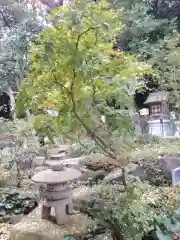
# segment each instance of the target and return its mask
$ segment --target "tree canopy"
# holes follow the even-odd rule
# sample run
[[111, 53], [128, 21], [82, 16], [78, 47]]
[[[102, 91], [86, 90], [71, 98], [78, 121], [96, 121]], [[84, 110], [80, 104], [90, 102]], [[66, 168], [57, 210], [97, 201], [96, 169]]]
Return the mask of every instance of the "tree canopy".
[[1, 48], [0, 65], [0, 87], [2, 90], [6, 90], [8, 85], [9, 86], [17, 91], [20, 87], [20, 82], [24, 79], [27, 67], [28, 60], [27, 59], [27, 55], [29, 47], [29, 41], [31, 36], [39, 31], [38, 16], [39, 15], [38, 10], [34, 5], [32, 7], [32, 2], [23, 0], [19, 1], [13, 1], [9, 0], [7, 1], [1, 1], [0, 6], [0, 18], [1, 30], [0, 34], [1, 38], [1, 43], [0, 50]]
[[178, 71], [179, 61], [178, 57], [179, 37], [179, 10], [180, 5], [179, 1], [174, 0], [172, 1], [154, 1], [149, 0], [145, 1], [127, 1], [125, 6], [122, 0], [117, 2], [120, 4], [115, 6], [125, 7], [122, 12], [123, 14], [121, 18], [124, 25], [124, 31], [119, 34], [117, 42], [117, 48], [123, 49], [124, 51], [136, 54], [139, 59], [146, 62], [152, 66], [153, 70], [153, 74], [144, 77], [144, 82], [146, 83], [146, 87], [152, 90], [163, 89], [169, 92], [170, 99], [172, 103], [176, 103], [179, 96], [179, 80]]
[[[75, 1], [70, 7], [56, 9], [51, 15], [51, 19], [56, 19], [56, 24], [52, 27], [45, 28], [31, 48], [30, 53], [30, 65], [28, 78], [22, 89], [20, 96], [21, 101], [26, 102], [29, 109], [37, 111], [39, 109], [54, 109], [58, 111], [60, 115], [59, 119], [61, 130], [65, 133], [76, 131], [79, 126], [84, 127], [88, 134], [104, 148], [107, 144], [102, 145], [102, 139], [99, 139], [100, 130], [103, 124], [100, 120], [100, 115], [111, 116], [113, 119], [113, 123], [118, 126], [121, 132], [127, 133], [130, 128], [130, 114], [133, 107], [132, 102], [134, 92], [138, 84], [137, 77], [141, 75], [145, 67], [132, 56], [123, 52], [118, 52], [113, 50], [117, 33], [119, 33], [123, 27], [119, 20], [119, 12], [111, 8], [107, 2], [103, 1], [98, 4], [91, 1], [85, 3], [82, 1]], [[115, 97], [120, 109], [111, 108], [107, 104], [106, 100]], [[129, 110], [129, 115], [127, 112], [127, 107]]]

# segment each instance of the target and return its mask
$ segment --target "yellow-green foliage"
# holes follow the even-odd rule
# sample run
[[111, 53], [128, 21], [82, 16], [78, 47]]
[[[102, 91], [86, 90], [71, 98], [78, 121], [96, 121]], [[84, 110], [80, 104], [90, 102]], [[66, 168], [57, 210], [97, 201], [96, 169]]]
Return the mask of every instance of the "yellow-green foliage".
[[39, 115], [34, 117], [34, 125], [33, 125], [35, 130], [40, 136], [44, 137], [49, 136], [51, 139], [54, 135], [58, 134], [57, 121], [56, 119], [50, 116], [46, 115]]
[[[102, 1], [97, 4], [92, 1], [75, 1], [67, 8], [60, 8], [54, 11], [50, 17], [54, 23], [54, 27], [46, 27], [37, 40], [32, 46], [29, 57], [30, 59], [30, 66], [28, 78], [23, 87], [19, 98], [27, 104], [25, 105], [34, 110], [51, 108], [59, 110], [61, 116], [59, 124], [64, 128], [65, 126], [67, 132], [77, 129], [79, 123], [74, 113], [75, 111], [83, 120], [87, 124], [94, 126], [92, 122], [93, 110], [93, 102], [103, 105], [108, 97], [114, 96], [121, 107], [131, 107], [134, 92], [137, 86], [136, 76], [143, 73], [144, 67], [131, 56], [121, 52], [114, 51], [113, 48], [115, 38], [122, 28], [119, 15], [120, 13], [110, 8], [106, 1]], [[117, 113], [115, 121], [122, 121], [122, 125], [126, 123], [123, 111]]]

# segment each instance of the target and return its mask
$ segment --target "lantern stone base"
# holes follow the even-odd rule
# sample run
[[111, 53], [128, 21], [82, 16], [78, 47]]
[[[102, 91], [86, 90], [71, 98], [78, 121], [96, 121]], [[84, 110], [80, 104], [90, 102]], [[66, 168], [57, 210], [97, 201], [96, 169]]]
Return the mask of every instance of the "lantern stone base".
[[92, 220], [91, 220], [85, 215], [79, 213], [69, 216], [69, 220], [68, 223], [60, 226], [52, 222], [47, 220], [41, 219], [41, 210], [42, 206], [40, 206], [27, 216], [22, 219], [18, 224], [14, 225], [14, 226], [11, 231], [10, 234], [9, 240], [42, 240], [40, 239], [47, 240], [63, 240], [65, 236], [72, 236], [72, 239], [76, 239], [77, 236], [81, 236], [86, 235], [88, 226], [92, 223]]
[[60, 225], [63, 224], [67, 223], [70, 219], [70, 214], [73, 214], [73, 205], [71, 199], [67, 198], [56, 201], [49, 201], [45, 200], [43, 203], [42, 210], [42, 219], [44, 219], [49, 220], [49, 219], [51, 216], [51, 210], [53, 207], [55, 211], [55, 215], [56, 223]]
[[158, 120], [152, 120], [148, 121], [149, 129], [149, 134], [152, 135], [162, 137], [173, 136], [173, 131], [171, 121], [167, 119], [163, 119], [162, 124], [159, 118]]

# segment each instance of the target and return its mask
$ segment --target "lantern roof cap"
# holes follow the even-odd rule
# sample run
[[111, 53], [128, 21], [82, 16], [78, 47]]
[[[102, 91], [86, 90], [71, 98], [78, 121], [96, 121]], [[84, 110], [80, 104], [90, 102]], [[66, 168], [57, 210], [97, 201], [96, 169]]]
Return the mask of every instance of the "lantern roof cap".
[[54, 165], [49, 169], [46, 170], [38, 173], [33, 176], [32, 179], [34, 182], [48, 184], [55, 184], [66, 183], [70, 181], [72, 181], [79, 178], [81, 176], [81, 172], [75, 169], [70, 168], [66, 168], [61, 164], [57, 164], [59, 165]]
[[156, 92], [150, 93], [147, 99], [144, 103], [144, 104], [159, 103], [165, 101], [167, 101], [167, 93], [164, 91], [160, 91]]

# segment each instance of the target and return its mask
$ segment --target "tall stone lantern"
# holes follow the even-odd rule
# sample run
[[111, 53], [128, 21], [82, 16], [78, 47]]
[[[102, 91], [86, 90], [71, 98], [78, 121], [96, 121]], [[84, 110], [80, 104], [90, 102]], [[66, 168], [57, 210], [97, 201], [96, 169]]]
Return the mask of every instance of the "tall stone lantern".
[[144, 104], [149, 106], [149, 117], [148, 121], [149, 129], [149, 134], [159, 136], [165, 137], [168, 136], [172, 136], [173, 134], [172, 130], [172, 126], [170, 118], [170, 113], [168, 104], [167, 99], [167, 93], [163, 91], [157, 91], [159, 92], [154, 92], [149, 94], [149, 96], [145, 102], [144, 103]]
[[81, 176], [81, 172], [78, 172], [80, 171], [74, 169], [66, 168], [62, 165], [53, 165], [52, 168], [38, 173], [33, 176], [32, 179], [34, 182], [44, 184], [46, 185], [46, 190], [44, 191], [40, 191], [40, 196], [44, 199], [42, 207], [42, 219], [47, 219], [47, 221], [50, 217], [51, 212], [51, 208], [54, 208], [55, 212], [55, 216], [57, 224], [65, 224], [69, 219], [69, 215], [72, 214], [73, 210], [72, 197], [72, 188], [67, 184], [70, 182], [74, 180], [79, 178]]

